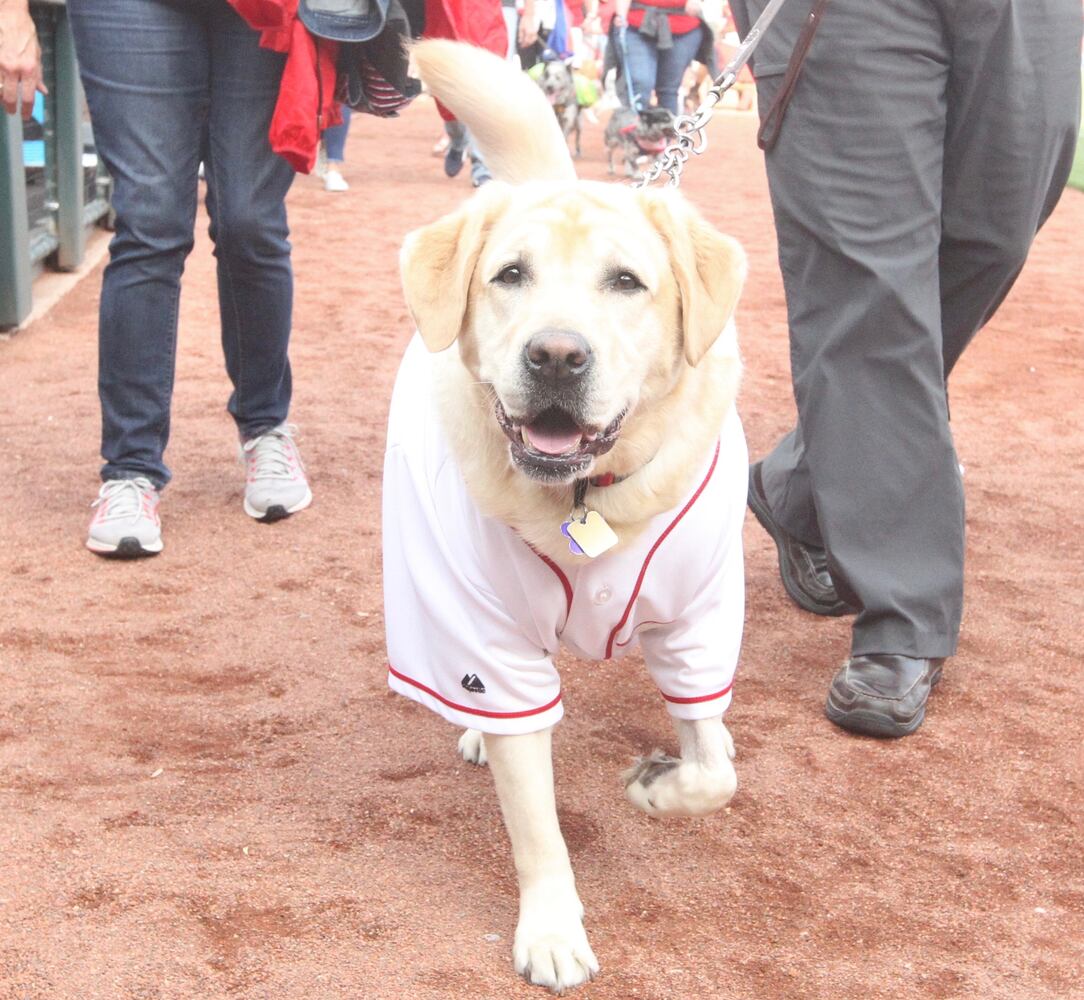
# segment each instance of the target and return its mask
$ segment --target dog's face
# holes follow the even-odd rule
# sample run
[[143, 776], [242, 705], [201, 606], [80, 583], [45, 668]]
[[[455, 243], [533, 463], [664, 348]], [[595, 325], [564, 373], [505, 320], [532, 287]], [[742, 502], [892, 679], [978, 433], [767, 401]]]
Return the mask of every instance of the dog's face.
[[571, 70], [565, 63], [558, 60], [552, 60], [545, 63], [538, 83], [550, 104], [555, 105], [559, 104], [571, 97], [575, 97], [575, 87]]
[[606, 130], [606, 141], [612, 145], [622, 142], [626, 145], [642, 153], [659, 153], [676, 137], [674, 116], [668, 109], [653, 107], [637, 113], [631, 109], [623, 108], [616, 109]]
[[653, 107], [640, 112], [636, 133], [641, 144], [644, 148], [661, 149], [676, 136], [674, 115], [666, 108]]
[[633, 417], [650, 411], [671, 393], [686, 365], [696, 365], [724, 328], [733, 311], [744, 275], [744, 256], [736, 243], [713, 229], [673, 191], [640, 191], [593, 183], [534, 184], [516, 188], [494, 183], [485, 187], [463, 210], [409, 236], [401, 257], [407, 299], [428, 349], [442, 351], [458, 339], [460, 356], [475, 380], [492, 387], [492, 419], [508, 439], [510, 461], [525, 475], [551, 485], [590, 475], [596, 459], [611, 449]]

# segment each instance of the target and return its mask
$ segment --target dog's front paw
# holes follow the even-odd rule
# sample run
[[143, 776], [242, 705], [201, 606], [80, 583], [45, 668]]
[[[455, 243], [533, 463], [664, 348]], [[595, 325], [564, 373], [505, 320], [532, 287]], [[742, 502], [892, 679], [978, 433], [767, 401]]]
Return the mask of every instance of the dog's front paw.
[[487, 756], [483, 732], [473, 729], [467, 729], [461, 735], [458, 742], [458, 752], [467, 762], [482, 766], [487, 764]]
[[[646, 758], [642, 758], [623, 775], [627, 797], [635, 806], [651, 816], [701, 816], [717, 811], [729, 802], [737, 788], [737, 777], [730, 759], [724, 760], [711, 767], [705, 766], [696, 761], [684, 761], [657, 750]], [[727, 747], [729, 756], [733, 755], [732, 742]]]
[[515, 935], [513, 954], [516, 971], [532, 984], [544, 986], [557, 995], [591, 980], [599, 972], [599, 964], [589, 944], [582, 922], [582, 906], [576, 897], [560, 903], [555, 902], [552, 893], [539, 893], [540, 902], [533, 904], [525, 898], [521, 903], [520, 918]]

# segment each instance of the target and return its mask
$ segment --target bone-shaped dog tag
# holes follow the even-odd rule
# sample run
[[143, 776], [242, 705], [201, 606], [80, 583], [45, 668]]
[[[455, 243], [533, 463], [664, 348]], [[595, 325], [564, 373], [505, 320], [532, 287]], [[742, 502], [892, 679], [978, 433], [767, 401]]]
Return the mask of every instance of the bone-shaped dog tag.
[[597, 557], [618, 543], [618, 537], [599, 513], [595, 511], [587, 511], [582, 519], [574, 516], [562, 524], [562, 531], [570, 540], [570, 551], [574, 554], [582, 554], [592, 558]]

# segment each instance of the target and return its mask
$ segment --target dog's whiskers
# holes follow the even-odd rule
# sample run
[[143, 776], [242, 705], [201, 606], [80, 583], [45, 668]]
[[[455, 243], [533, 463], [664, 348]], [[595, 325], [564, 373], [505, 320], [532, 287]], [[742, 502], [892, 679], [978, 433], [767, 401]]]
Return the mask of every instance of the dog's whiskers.
[[497, 399], [498, 395], [495, 388], [495, 384], [491, 381], [483, 380], [475, 380], [471, 384], [485, 388], [487, 392], [487, 395], [493, 399]]

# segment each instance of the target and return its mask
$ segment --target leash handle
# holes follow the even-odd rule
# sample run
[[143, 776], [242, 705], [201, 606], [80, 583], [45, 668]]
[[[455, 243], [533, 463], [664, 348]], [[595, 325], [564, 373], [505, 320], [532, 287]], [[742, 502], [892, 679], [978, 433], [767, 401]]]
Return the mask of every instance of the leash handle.
[[705, 100], [693, 115], [680, 115], [675, 122], [676, 139], [665, 149], [648, 172], [636, 183], [635, 187], [646, 187], [665, 173], [669, 176], [668, 186], [677, 187], [685, 164], [691, 156], [703, 153], [707, 148], [706, 126], [723, 94], [733, 86], [741, 70], [749, 60], [785, 0], [770, 0], [748, 33], [732, 59], [715, 79]]
[[774, 148], [781, 132], [785, 115], [798, 80], [799, 75], [823, 15], [828, 0], [817, 0], [805, 22], [789, 61], [785, 76], [776, 97], [764, 118], [757, 135], [758, 146], [768, 153]]

